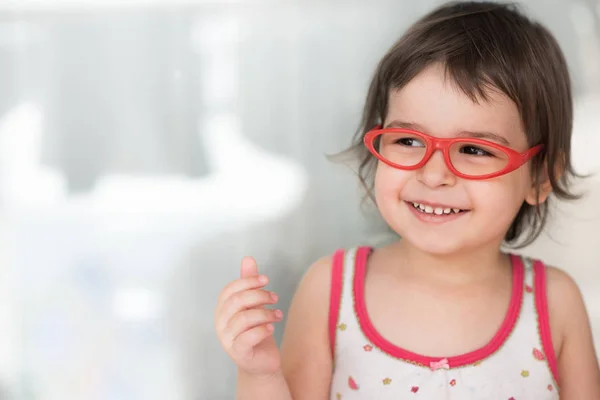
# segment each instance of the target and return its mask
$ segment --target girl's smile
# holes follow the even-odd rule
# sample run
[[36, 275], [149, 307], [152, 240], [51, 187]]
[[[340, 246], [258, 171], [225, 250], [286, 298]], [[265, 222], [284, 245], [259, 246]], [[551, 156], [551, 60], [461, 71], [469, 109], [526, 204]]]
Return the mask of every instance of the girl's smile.
[[444, 205], [433, 205], [422, 202], [411, 202], [405, 201], [404, 204], [406, 204], [416, 217], [421, 221], [429, 223], [444, 223], [453, 221], [464, 216], [471, 211]]

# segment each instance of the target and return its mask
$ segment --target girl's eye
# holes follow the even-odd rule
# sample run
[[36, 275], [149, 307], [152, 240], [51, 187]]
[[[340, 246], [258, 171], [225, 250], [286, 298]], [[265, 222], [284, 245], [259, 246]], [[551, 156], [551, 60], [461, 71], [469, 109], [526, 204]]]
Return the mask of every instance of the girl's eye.
[[469, 155], [478, 156], [494, 157], [495, 156], [491, 153], [479, 147], [478, 147], [471, 145], [465, 145], [467, 146], [463, 146], [460, 150], [461, 153]]
[[424, 144], [417, 139], [413, 138], [401, 138], [396, 141], [396, 143], [404, 146], [411, 147], [424, 147]]

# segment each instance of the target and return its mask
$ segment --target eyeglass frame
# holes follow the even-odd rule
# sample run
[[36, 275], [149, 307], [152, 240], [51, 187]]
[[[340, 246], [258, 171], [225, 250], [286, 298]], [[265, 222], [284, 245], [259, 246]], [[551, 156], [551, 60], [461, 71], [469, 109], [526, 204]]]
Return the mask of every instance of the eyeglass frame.
[[[457, 137], [451, 138], [438, 138], [415, 130], [402, 128], [383, 128], [383, 130], [380, 124], [366, 133], [363, 139], [364, 144], [367, 148], [377, 159], [394, 168], [402, 170], [416, 170], [422, 168], [430, 159], [434, 153], [438, 150], [442, 152], [445, 163], [449, 170], [456, 176], [464, 179], [475, 180], [483, 180], [493, 178], [507, 174], [516, 170], [529, 161], [535, 156], [544, 148], [544, 144], [539, 144], [521, 152], [500, 144], [480, 138]], [[472, 175], [464, 174], [457, 170], [452, 164], [450, 157], [450, 148], [454, 143], [462, 143], [477, 144], [490, 147], [503, 152], [508, 156], [508, 161], [506, 166], [499, 171], [492, 173], [481, 175]], [[376, 137], [386, 133], [408, 133], [419, 137], [423, 139], [425, 143], [425, 154], [420, 162], [412, 166], [403, 166], [392, 162], [381, 155], [374, 147], [374, 141]]]

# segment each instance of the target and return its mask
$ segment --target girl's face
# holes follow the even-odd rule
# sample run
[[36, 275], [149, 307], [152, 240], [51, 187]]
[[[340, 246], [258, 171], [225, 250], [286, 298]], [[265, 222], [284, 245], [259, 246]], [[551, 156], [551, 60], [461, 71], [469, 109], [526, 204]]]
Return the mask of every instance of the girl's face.
[[[381, 162], [377, 166], [374, 189], [377, 205], [383, 217], [393, 230], [410, 243], [424, 251], [437, 254], [448, 254], [489, 245], [499, 245], [524, 201], [536, 205], [536, 195], [528, 163], [511, 173], [487, 180], [469, 180], [456, 177], [447, 167], [442, 154], [438, 150], [421, 169], [410, 171], [395, 169]], [[476, 104], [450, 80], [445, 79], [442, 65], [433, 65], [427, 68], [401, 89], [390, 92], [388, 115], [383, 127], [400, 127], [413, 129], [440, 138], [474, 135], [505, 145], [521, 153], [529, 148], [516, 105], [506, 96], [499, 92], [490, 91], [488, 100], [481, 100]], [[446, 210], [458, 208], [463, 212], [437, 215], [435, 208]], [[539, 202], [545, 201], [549, 191], [540, 195]], [[425, 212], [418, 210], [415, 204], [425, 208]]]

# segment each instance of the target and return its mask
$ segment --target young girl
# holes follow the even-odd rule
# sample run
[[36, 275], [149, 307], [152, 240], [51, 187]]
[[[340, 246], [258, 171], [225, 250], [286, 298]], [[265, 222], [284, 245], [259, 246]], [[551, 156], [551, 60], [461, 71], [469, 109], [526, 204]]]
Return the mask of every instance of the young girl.
[[268, 277], [259, 275], [253, 258], [242, 260], [241, 278], [224, 287], [216, 308], [215, 326], [223, 347], [238, 366], [238, 398], [279, 400], [424, 399], [452, 399], [553, 400], [600, 400], [600, 375], [586, 311], [578, 287], [566, 273], [537, 261], [502, 252], [501, 244], [525, 244], [534, 239], [545, 225], [549, 193], [560, 199], [572, 199], [568, 183], [574, 175], [570, 158], [572, 103], [567, 65], [554, 38], [544, 27], [528, 19], [511, 6], [476, 1], [443, 5], [414, 24], [380, 61], [370, 88], [361, 127], [353, 147], [361, 161], [359, 173], [387, 224], [403, 239], [385, 247], [341, 250], [314, 263], [301, 282], [290, 308], [280, 353], [272, 336], [274, 322], [282, 320], [282, 311], [264, 308], [278, 301], [275, 294], [263, 289]]

